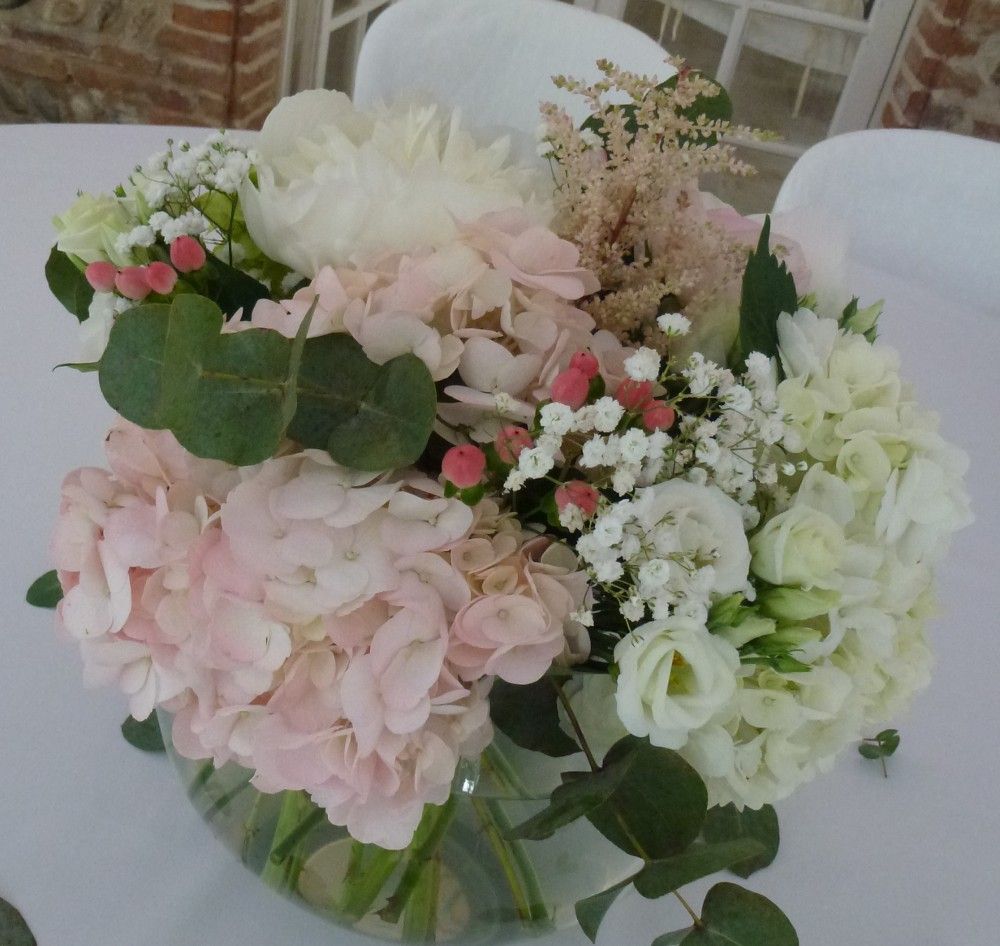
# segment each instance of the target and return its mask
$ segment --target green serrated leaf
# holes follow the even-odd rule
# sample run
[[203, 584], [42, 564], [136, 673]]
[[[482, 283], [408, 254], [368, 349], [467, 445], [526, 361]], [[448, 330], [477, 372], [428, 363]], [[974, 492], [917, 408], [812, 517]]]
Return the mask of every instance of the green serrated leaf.
[[67, 254], [53, 247], [45, 266], [45, 276], [50, 289], [58, 301], [82, 323], [88, 318], [90, 305], [93, 299], [94, 291], [85, 278], [84, 274]]
[[782, 312], [795, 313], [799, 304], [794, 281], [786, 266], [770, 250], [770, 216], [765, 219], [756, 250], [750, 254], [743, 278], [740, 309], [739, 344], [743, 358], [756, 351], [770, 357], [778, 356], [778, 339], [777, 322]]
[[37, 942], [21, 913], [10, 903], [0, 897], [0, 946], [37, 946]]
[[758, 858], [767, 854], [764, 844], [754, 838], [743, 837], [708, 844], [694, 843], [686, 850], [672, 857], [648, 862], [633, 880], [636, 890], [646, 899], [656, 899], [666, 895], [689, 883], [748, 860]]
[[42, 575], [33, 582], [26, 593], [26, 600], [28, 604], [41, 608], [55, 608], [63, 596], [62, 589], [56, 571], [52, 570]]
[[518, 746], [554, 757], [563, 757], [577, 753], [581, 750], [577, 744], [560, 726], [557, 693], [550, 680], [545, 678], [531, 684], [521, 686], [508, 683], [498, 678], [490, 692], [490, 712], [494, 725]]
[[592, 942], [596, 942], [600, 926], [606, 914], [621, 893], [630, 883], [632, 879], [627, 879], [599, 893], [578, 901], [575, 905], [575, 913], [579, 924], [583, 932]]
[[260, 462], [274, 454], [296, 409], [296, 361], [304, 342], [304, 331], [293, 341], [272, 330], [254, 329], [222, 335], [223, 313], [216, 304], [201, 296], [185, 293], [168, 304], [141, 305], [120, 315], [113, 328], [99, 370], [101, 390], [109, 404], [121, 415], [147, 429], [170, 429], [181, 444], [197, 456], [243, 465]]
[[696, 771], [675, 752], [652, 746], [648, 740], [627, 736], [614, 745], [605, 757], [604, 768], [626, 765], [622, 778], [614, 785], [611, 796], [606, 802], [591, 809], [586, 816], [597, 829], [622, 850], [647, 860], [670, 857], [686, 849], [699, 834], [707, 811], [707, 791]]
[[409, 465], [419, 458], [430, 437], [436, 414], [436, 388], [429, 372], [422, 361], [412, 354], [401, 355], [382, 365], [376, 365], [366, 357], [360, 345], [348, 335], [334, 334], [310, 340], [304, 351], [299, 380], [298, 404], [288, 434], [305, 446], [326, 449], [338, 463], [360, 470], [385, 470]]
[[203, 288], [204, 294], [215, 302], [226, 315], [232, 315], [242, 308], [244, 316], [248, 316], [257, 302], [270, 297], [270, 292], [267, 286], [240, 270], [228, 264], [213, 254], [209, 254], [206, 259], [205, 274], [207, 280]]
[[146, 752], [165, 752], [165, 747], [162, 735], [156, 715], [154, 713], [141, 722], [130, 715], [121, 725], [122, 735], [132, 746]]
[[731, 883], [719, 883], [710, 889], [704, 901], [701, 918], [704, 929], [691, 932], [682, 942], [686, 946], [780, 946], [798, 946], [799, 940], [791, 923], [776, 905], [763, 896]]
[[727, 865], [732, 872], [744, 878], [770, 865], [778, 854], [780, 835], [777, 814], [772, 806], [767, 805], [759, 810], [745, 809], [741, 812], [731, 805], [709, 809], [702, 832], [706, 841], [712, 844], [743, 838], [753, 839], [763, 847], [759, 854], [738, 863]]

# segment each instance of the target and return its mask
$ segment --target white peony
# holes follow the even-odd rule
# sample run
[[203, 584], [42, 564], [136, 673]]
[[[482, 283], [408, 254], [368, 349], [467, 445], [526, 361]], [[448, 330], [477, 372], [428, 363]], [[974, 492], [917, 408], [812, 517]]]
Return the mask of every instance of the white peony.
[[618, 715], [627, 730], [635, 736], [648, 736], [653, 745], [673, 749], [684, 747], [691, 732], [707, 724], [730, 704], [735, 694], [739, 657], [737, 650], [726, 641], [709, 633], [705, 627], [685, 618], [675, 617], [667, 620], [648, 623], [620, 641], [615, 650], [615, 661], [619, 670], [616, 694]]
[[311, 278], [325, 265], [342, 265], [354, 259], [381, 253], [402, 253], [441, 247], [455, 238], [459, 223], [475, 220], [488, 212], [524, 207], [539, 224], [547, 223], [551, 210], [537, 195], [544, 193], [544, 181], [536, 170], [513, 166], [508, 159], [509, 145], [505, 138], [483, 147], [459, 127], [459, 117], [435, 106], [396, 106], [369, 113], [357, 111], [345, 94], [313, 89], [282, 100], [266, 119], [258, 142], [257, 184], [244, 182], [239, 193], [251, 236], [268, 256]]

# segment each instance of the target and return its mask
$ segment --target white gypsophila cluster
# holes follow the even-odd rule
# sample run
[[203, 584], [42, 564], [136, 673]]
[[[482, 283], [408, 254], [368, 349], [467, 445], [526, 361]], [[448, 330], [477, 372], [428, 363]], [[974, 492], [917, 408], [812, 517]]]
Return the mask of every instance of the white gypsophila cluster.
[[[230, 214], [238, 191], [257, 157], [255, 152], [236, 143], [227, 131], [212, 133], [202, 144], [193, 145], [186, 141], [169, 142], [166, 150], [153, 155], [137, 168], [118, 194], [138, 224], [118, 237], [115, 247], [120, 256], [127, 256], [133, 248], [150, 246], [160, 236], [168, 245], [182, 235], [196, 236], [209, 246], [223, 242], [232, 224]], [[224, 199], [224, 211], [220, 216], [209, 199], [214, 194]]]
[[[784, 798], [798, 786], [830, 768], [837, 753], [897, 714], [929, 679], [931, 656], [924, 637], [924, 623], [932, 608], [931, 567], [946, 547], [949, 536], [971, 520], [962, 479], [968, 459], [936, 433], [934, 417], [919, 411], [899, 379], [897, 355], [805, 310], [779, 320], [780, 355], [786, 376], [776, 394], [788, 421], [782, 441], [790, 456], [779, 475], [787, 501], [776, 505], [750, 538], [751, 574], [765, 590], [766, 609], [736, 627], [701, 633], [740, 648], [773, 634], [795, 641], [794, 656], [802, 667], [783, 672], [765, 663], [733, 665], [731, 653], [705, 649], [697, 631], [678, 622], [642, 627], [619, 644], [617, 704], [623, 726], [678, 749], [706, 780], [711, 803], [758, 807]], [[720, 659], [734, 667], [732, 692], [720, 670]], [[649, 698], [653, 685], [667, 700]], [[680, 734], [685, 719], [694, 723]]]

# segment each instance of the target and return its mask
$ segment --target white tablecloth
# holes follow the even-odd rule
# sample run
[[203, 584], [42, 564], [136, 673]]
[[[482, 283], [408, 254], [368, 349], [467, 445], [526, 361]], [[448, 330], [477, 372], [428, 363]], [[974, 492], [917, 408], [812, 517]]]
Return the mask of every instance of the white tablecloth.
[[[101, 438], [110, 415], [92, 377], [50, 367], [74, 356], [75, 322], [47, 293], [42, 268], [53, 237], [48, 220], [68, 205], [78, 188], [107, 190], [167, 136], [165, 129], [37, 126], [0, 128], [0, 263], [2, 447], [2, 628], [0, 639], [0, 894], [23, 910], [42, 946], [305, 946], [370, 942], [334, 929], [267, 890], [214, 841], [184, 797], [166, 759], [143, 754], [124, 743], [117, 728], [128, 711], [114, 691], [84, 691], [75, 649], [56, 638], [50, 613], [30, 609], [22, 600], [29, 581], [47, 569], [46, 548], [61, 479], [71, 467], [102, 463]], [[856, 267], [857, 287], [865, 298], [886, 297], [885, 339], [899, 347], [923, 400], [941, 411], [946, 432], [973, 454], [969, 481], [979, 521], [961, 536], [940, 575], [941, 616], [932, 630], [939, 663], [932, 685], [900, 725], [904, 742], [884, 781], [878, 767], [847, 751], [832, 775], [808, 785], [779, 807], [784, 839], [777, 863], [748, 882], [785, 908], [807, 946], [988, 946], [997, 942], [996, 898], [1000, 861], [1000, 785], [997, 726], [1000, 715], [1000, 599], [1000, 506], [995, 485], [1000, 459], [996, 398], [1000, 325], [919, 283], [907, 283]], [[673, 902], [651, 903], [629, 894], [613, 908], [601, 938], [602, 946], [644, 946], [657, 934], [683, 925], [683, 915]], [[552, 939], [553, 946], [586, 943], [581, 934]]]

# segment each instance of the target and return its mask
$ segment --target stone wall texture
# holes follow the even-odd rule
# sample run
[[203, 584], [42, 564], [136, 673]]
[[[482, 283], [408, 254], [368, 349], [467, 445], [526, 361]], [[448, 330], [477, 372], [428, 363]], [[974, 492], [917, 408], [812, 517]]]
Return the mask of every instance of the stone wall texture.
[[1000, 141], [1000, 0], [921, 0], [904, 47], [904, 54], [892, 82], [890, 95], [883, 112], [882, 121], [886, 127], [918, 127], [944, 130]]
[[14, 9], [0, 9], [0, 122], [128, 122], [257, 128], [279, 96], [285, 5], [283, 0], [30, 0]]

